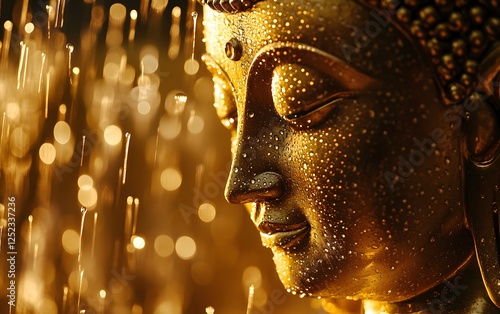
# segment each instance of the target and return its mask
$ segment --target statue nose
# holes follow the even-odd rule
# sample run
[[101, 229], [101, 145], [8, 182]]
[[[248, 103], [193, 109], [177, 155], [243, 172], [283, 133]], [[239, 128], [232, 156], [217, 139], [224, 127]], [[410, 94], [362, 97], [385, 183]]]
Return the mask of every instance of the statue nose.
[[271, 200], [275, 200], [281, 198], [285, 192], [285, 186], [284, 181], [281, 175], [275, 172], [264, 172], [256, 175], [247, 182], [234, 177], [236, 176], [231, 176], [226, 186], [225, 195], [226, 199], [231, 203], [238, 204]]

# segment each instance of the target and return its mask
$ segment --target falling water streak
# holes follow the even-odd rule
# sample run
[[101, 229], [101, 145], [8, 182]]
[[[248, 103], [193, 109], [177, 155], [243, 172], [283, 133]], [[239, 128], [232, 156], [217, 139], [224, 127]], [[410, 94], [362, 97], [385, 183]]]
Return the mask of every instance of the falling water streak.
[[31, 254], [32, 235], [33, 225], [33, 216], [31, 215], [29, 215], [28, 220], [28, 242], [27, 247], [28, 255]]
[[59, 27], [62, 28], [64, 25], [64, 21], [65, 9], [66, 1], [68, 0], [63, 0], [61, 1], [60, 14], [60, 23]]
[[125, 73], [127, 65], [127, 55], [125, 54], [123, 55], [122, 55], [120, 59], [119, 74], [120, 77]]
[[84, 158], [84, 152], [86, 141], [86, 135], [82, 135], [82, 145], [81, 154], [80, 163], [80, 167], [82, 167]]
[[58, 121], [64, 121], [66, 118], [67, 108], [65, 104], [61, 104], [59, 107], [58, 114]]
[[201, 189], [201, 184], [205, 168], [203, 164], [199, 164], [196, 166], [195, 175], [195, 180], [194, 184], [195, 186], [195, 190], [197, 191]]
[[119, 239], [115, 239], [115, 241], [113, 249], [113, 265], [112, 263], [113, 269], [119, 268], [118, 267], [119, 260], [120, 254], [120, 241]]
[[124, 235], [125, 237], [124, 242], [124, 246], [126, 252], [126, 247], [129, 242], [130, 242], [133, 221], [133, 198], [132, 196], [128, 196], [126, 201], [125, 224], [124, 229]]
[[103, 314], [105, 313], [106, 297], [106, 292], [105, 290], [101, 290], [99, 294], [100, 298], [100, 304], [99, 309], [100, 307], [99, 314]]
[[94, 258], [95, 244], [96, 235], [97, 227], [98, 214], [96, 211], [94, 214], [93, 235], [92, 233], [92, 236], [91, 254], [91, 260], [93, 261]]
[[171, 60], [176, 59], [179, 53], [180, 47], [180, 32], [181, 8], [177, 6], [172, 9], [171, 16], [171, 21], [172, 19], [170, 30], [170, 43], [168, 51], [168, 55]]
[[19, 32], [22, 32], [26, 23], [26, 21], [28, 10], [28, 0], [23, 0], [22, 4], [20, 17], [19, 24]]
[[27, 48], [25, 43], [21, 41], [20, 44], [21, 48], [21, 52], [19, 61], [17, 77], [17, 89], [20, 89], [21, 85], [21, 79], [24, 62], [26, 52]]
[[[4, 112], [3, 115], [2, 120], [2, 124], [0, 138], [0, 165], [2, 165], [3, 157], [3, 152], [4, 132], [6, 120], [6, 112]], [[2, 218], [3, 220], [3, 217]]]
[[154, 153], [153, 168], [157, 167], [156, 166], [157, 156], [158, 150], [159, 136], [159, 132], [160, 128], [158, 126], [156, 134], [155, 149]]
[[254, 292], [254, 285], [250, 285], [249, 288], [249, 293], [248, 298], [247, 309], [246, 314], [250, 314], [253, 306]]
[[83, 269], [79, 271], [79, 280], [78, 291], [77, 308], [80, 314], [81, 312], [85, 313], [85, 310], [81, 310], [80, 308], [81, 300], [81, 296], [82, 286], [84, 274], [85, 269]]
[[74, 50], [74, 46], [72, 44], [68, 43], [67, 45], [66, 43], [66, 48], [68, 51], [68, 75], [70, 80], [70, 84], [72, 84], [72, 79], [71, 75], [72, 71], [72, 54]]
[[70, 120], [70, 125], [73, 125], [74, 120], [77, 113], [78, 108], [77, 107], [78, 102], [77, 101], [77, 95], [79, 82], [80, 70], [78, 67], [74, 67], [72, 70], [70, 78], [71, 86], [71, 99]]
[[2, 50], [1, 57], [1, 61], [0, 66], [1, 64], [1, 69], [5, 70], [7, 68], [8, 64], [8, 57], [9, 51], [12, 32], [13, 27], [13, 23], [11, 21], [7, 20], [4, 24], [4, 32]]
[[192, 45], [191, 62], [194, 62], [195, 51], [196, 35], [197, 23], [198, 13], [195, 11], [191, 13], [191, 15], [193, 19], [193, 30]]
[[47, 21], [47, 39], [50, 40], [51, 38], [51, 19], [50, 19], [53, 8], [51, 5], [46, 5]]
[[129, 43], [134, 41], [135, 37], [136, 27], [137, 18], [138, 14], [136, 10], [131, 10], [130, 15], [130, 23], [128, 39]]
[[137, 222], [138, 218], [139, 204], [139, 200], [140, 199], [136, 198], [134, 200], [134, 211], [132, 225], [132, 230], [131, 234], [133, 237], [136, 233]]
[[119, 202], [121, 193], [122, 180], [123, 176], [123, 169], [124, 168], [120, 167], [118, 173], [118, 178], [117, 182], [116, 191], [114, 199], [114, 208], [117, 209], [118, 209]]
[[27, 70], [29, 54], [29, 48], [26, 44], [25, 46], [26, 52], [24, 58], [23, 70], [22, 87], [24, 89], [26, 81]]
[[150, 4], [150, 0], [141, 0], [140, 3], [140, 13], [141, 21], [144, 25], [147, 21], [148, 17], [148, 13]]
[[46, 85], [45, 90], [46, 88], [45, 95], [45, 119], [49, 118], [48, 117], [48, 108], [49, 100], [50, 82], [50, 71], [47, 71], [46, 76]]
[[33, 259], [33, 269], [35, 272], [38, 256], [38, 251], [39, 247], [37, 242], [34, 246]]
[[33, 33], [34, 29], [34, 24], [30, 22], [31, 23], [26, 23], [26, 25], [24, 27], [24, 39], [27, 44], [30, 42], [31, 34]]
[[64, 284], [63, 288], [63, 292], [62, 309], [62, 313], [64, 314], [66, 313], [66, 309], [67, 305], [68, 295], [69, 289], [67, 284]]
[[41, 93], [41, 88], [43, 80], [43, 74], [45, 66], [46, 58], [46, 54], [44, 53], [42, 53], [42, 61], [40, 69], [39, 81], [38, 86], [38, 93]]
[[81, 215], [82, 213], [81, 221], [81, 225], [79, 239], [78, 260], [79, 277], [78, 298], [77, 305], [77, 309], [80, 310], [81, 293], [82, 283], [84, 271], [82, 268], [82, 251], [83, 235], [85, 219], [87, 211], [87, 207], [81, 207]]
[[63, 0], [57, 0], [56, 10], [55, 15], [56, 13], [55, 18], [55, 28], [57, 28], [59, 27], [60, 19], [60, 15], [61, 1]]
[[126, 182], [127, 167], [128, 157], [129, 148], [130, 144], [131, 134], [127, 132], [125, 135], [126, 139], [127, 139], [126, 142], [124, 159], [123, 168], [123, 173], [122, 184], [123, 186]]
[[[4, 229], [3, 225], [0, 225], [0, 254], [2, 251], [2, 247], [3, 231], [3, 227]], [[3, 221], [3, 218], [2, 219]]]
[[140, 64], [141, 70], [141, 82], [144, 82], [145, 66], [143, 61], [142, 60]]
[[82, 215], [81, 220], [81, 224], [79, 240], [78, 260], [79, 265], [79, 269], [81, 269], [81, 265], [82, 247], [84, 226], [87, 209], [86, 207], [81, 207], [81, 213]]
[[62, 28], [64, 24], [64, 20], [65, 4], [66, 1], [64, 0], [57, 0], [56, 14], [55, 21], [55, 27], [58, 28]]

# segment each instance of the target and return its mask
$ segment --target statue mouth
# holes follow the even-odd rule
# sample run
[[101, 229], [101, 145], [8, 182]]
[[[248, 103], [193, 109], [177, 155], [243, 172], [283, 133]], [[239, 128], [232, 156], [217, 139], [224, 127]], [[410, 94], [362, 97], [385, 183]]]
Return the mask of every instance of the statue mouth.
[[295, 248], [306, 239], [311, 227], [307, 221], [293, 224], [282, 224], [263, 221], [257, 227], [261, 234], [261, 239], [264, 246], [269, 248], [280, 247], [289, 250]]

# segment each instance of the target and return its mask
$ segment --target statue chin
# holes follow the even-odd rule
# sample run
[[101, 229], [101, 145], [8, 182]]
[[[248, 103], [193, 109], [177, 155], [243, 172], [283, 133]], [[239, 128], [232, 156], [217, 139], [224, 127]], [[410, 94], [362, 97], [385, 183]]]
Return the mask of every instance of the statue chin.
[[[473, 313], [496, 313], [500, 304], [498, 200], [500, 179], [500, 128], [497, 122], [500, 108], [498, 81], [500, 69], [498, 18], [499, 6], [496, 1], [483, 1], [479, 4], [449, 1], [403, 1], [237, 1], [206, 0], [204, 19], [207, 54], [203, 59], [214, 77], [216, 111], [224, 125], [232, 132], [233, 162], [226, 189], [226, 197], [230, 203], [251, 204], [250, 216], [260, 234], [263, 244], [273, 251], [277, 272], [287, 291], [300, 296], [371, 300], [370, 307], [395, 314], [409, 308], [427, 310], [437, 294], [459, 280], [475, 287], [474, 292], [456, 302], [447, 302], [441, 310], [452, 311], [467, 307]], [[486, 304], [483, 310], [474, 309], [472, 304]]]

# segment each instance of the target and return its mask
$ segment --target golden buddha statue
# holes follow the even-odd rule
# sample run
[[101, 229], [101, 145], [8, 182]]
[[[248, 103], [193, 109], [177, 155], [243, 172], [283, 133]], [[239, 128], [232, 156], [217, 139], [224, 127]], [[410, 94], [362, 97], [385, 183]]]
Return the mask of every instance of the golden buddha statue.
[[251, 218], [260, 232], [263, 244], [272, 250], [279, 278], [289, 291], [302, 296], [363, 300], [365, 313], [500, 313], [500, 228], [497, 204], [500, 179], [499, 77], [500, 69], [500, 1], [438, 0], [433, 1], [343, 0], [265, 0], [205, 0], [204, 22], [207, 55], [203, 59], [214, 77], [216, 111], [225, 126], [232, 131], [233, 162], [226, 189], [226, 197], [230, 202], [247, 204]]

